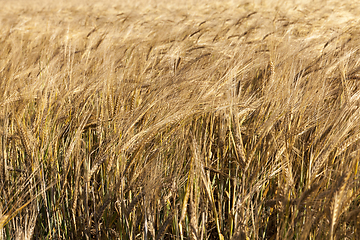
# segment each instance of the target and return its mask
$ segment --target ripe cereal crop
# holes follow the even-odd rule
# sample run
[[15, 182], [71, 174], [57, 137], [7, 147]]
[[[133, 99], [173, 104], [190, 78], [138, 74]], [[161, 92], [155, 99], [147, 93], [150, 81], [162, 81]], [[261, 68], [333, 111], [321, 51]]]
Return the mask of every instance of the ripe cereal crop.
[[140, 0], [136, 1], [0, 0], [0, 239], [254, 239], [360, 239], [360, 176], [358, 170], [360, 155], [360, 6], [349, 0], [281, 1]]

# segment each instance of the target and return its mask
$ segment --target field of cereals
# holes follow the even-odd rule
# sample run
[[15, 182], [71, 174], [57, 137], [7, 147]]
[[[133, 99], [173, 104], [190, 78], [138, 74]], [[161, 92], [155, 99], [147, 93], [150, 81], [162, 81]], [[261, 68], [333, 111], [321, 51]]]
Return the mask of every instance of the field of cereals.
[[360, 77], [360, 6], [349, 1], [259, 1], [186, 1], [174, 0], [106, 1], [0, 0], [0, 239], [202, 239], [360, 239]]

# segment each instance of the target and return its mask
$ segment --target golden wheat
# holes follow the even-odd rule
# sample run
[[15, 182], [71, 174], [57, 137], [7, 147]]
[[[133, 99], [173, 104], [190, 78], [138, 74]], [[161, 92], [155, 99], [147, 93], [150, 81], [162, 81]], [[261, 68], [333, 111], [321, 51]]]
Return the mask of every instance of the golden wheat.
[[206, 0], [98, 1], [17, 0], [0, 2], [0, 136], [0, 239], [278, 239], [360, 239], [359, 186], [360, 87], [359, 15], [360, 8], [350, 1], [210, 1]]

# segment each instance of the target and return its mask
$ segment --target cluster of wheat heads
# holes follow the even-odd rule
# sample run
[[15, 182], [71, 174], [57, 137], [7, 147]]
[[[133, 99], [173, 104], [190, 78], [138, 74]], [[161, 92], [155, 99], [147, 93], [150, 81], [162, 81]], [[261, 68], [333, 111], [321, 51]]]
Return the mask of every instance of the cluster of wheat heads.
[[196, 5], [154, 1], [137, 5], [108, 3], [30, 4], [17, 1], [5, 3], [0, 11], [0, 225], [0, 239], [299, 239], [360, 239], [359, 177], [360, 101], [359, 22], [355, 17], [360, 11], [350, 4], [317, 2], [306, 5], [284, 4], [274, 7], [267, 3], [252, 4], [244, 1], [227, 3], [198, 1]]

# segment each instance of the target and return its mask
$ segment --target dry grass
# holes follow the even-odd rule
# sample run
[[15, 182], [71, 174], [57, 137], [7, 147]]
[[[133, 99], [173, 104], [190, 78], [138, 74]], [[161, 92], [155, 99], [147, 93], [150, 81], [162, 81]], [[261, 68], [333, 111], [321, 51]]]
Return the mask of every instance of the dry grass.
[[196, 2], [156, 1], [118, 4], [114, 1], [101, 3], [40, 1], [29, 4], [21, 1], [6, 1], [0, 11], [0, 132], [1, 136], [0, 169], [0, 239], [309, 239], [360, 239], [359, 195], [360, 95], [359, 9], [350, 2], [314, 1], [300, 4], [293, 2], [275, 3], [270, 1]]

